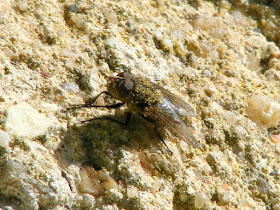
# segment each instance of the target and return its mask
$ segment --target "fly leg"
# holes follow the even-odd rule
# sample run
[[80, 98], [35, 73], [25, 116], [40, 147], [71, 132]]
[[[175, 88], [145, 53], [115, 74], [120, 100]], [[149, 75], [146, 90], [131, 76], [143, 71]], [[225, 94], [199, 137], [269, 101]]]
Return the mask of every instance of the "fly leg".
[[77, 109], [85, 107], [89, 107], [100, 108], [100, 107], [107, 108], [118, 108], [125, 104], [123, 103], [118, 103], [110, 105], [94, 105], [95, 101], [101, 96], [99, 95], [105, 94], [111, 96], [111, 95], [108, 91], [104, 91], [102, 92], [92, 99], [88, 101], [84, 104], [72, 105], [66, 109], [68, 110], [73, 109]]
[[[102, 108], [115, 109], [120, 107], [124, 105], [126, 103], [119, 103], [107, 105], [96, 105], [94, 104], [99, 97], [103, 94], [105, 94], [111, 96], [111, 95], [108, 91], [104, 91], [102, 92], [92, 99], [88, 101], [84, 104], [72, 105], [66, 109], [68, 110], [73, 109], [77, 109], [85, 107], [88, 108]], [[131, 112], [129, 112], [126, 117], [126, 119], [125, 123], [122, 122], [115, 119], [109, 117], [105, 117], [95, 118], [83, 121], [80, 122], [83, 123], [89, 122], [95, 120], [107, 120], [123, 125], [127, 126], [129, 123], [131, 116]]]
[[[172, 157], [173, 153], [171, 150], [170, 150], [162, 137], [159, 132], [157, 126], [155, 126], [154, 129], [155, 132], [160, 139], [162, 143], [163, 143], [166, 148], [168, 152]], [[150, 122], [155, 123], [155, 121], [144, 115], [141, 115], [144, 119]]]
[[106, 116], [104, 117], [95, 118], [83, 121], [81, 121], [81, 123], [85, 123], [90, 122], [96, 120], [108, 120], [112, 122], [120, 124], [124, 126], [127, 126], [128, 125], [131, 118], [131, 112], [128, 112], [126, 116], [126, 118], [125, 122], [122, 122], [117, 120], [113, 118], [107, 117]]
[[169, 148], [162, 137], [161, 136], [156, 127], [155, 130], [155, 131], [158, 136], [159, 137], [161, 141], [164, 145], [166, 148], [168, 152], [172, 157], [173, 153]]

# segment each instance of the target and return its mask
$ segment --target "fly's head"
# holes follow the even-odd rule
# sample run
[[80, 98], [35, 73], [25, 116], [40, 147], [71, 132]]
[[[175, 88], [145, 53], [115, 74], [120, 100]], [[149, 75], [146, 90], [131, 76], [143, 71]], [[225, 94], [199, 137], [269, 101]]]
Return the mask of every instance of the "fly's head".
[[111, 95], [114, 98], [120, 100], [124, 102], [129, 98], [132, 92], [134, 87], [134, 83], [130, 74], [126, 72], [122, 72], [120, 73], [119, 73], [115, 76], [111, 78], [111, 80], [108, 85], [108, 91]]

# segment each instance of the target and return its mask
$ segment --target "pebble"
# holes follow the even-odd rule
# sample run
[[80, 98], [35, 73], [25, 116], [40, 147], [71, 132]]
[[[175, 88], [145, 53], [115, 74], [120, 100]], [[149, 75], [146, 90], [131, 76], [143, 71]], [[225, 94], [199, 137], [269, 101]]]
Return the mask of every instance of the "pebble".
[[7, 18], [7, 16], [5, 12], [1, 10], [0, 11], [0, 24], [4, 24]]
[[67, 82], [69, 83], [64, 83], [60, 85], [62, 88], [71, 94], [77, 94], [75, 93], [79, 92], [79, 87], [76, 83], [72, 82]]
[[86, 21], [86, 17], [84, 15], [80, 14], [72, 14], [71, 19], [75, 24], [78, 29], [82, 29], [83, 28]]
[[102, 170], [98, 170], [100, 171], [97, 171], [97, 175], [100, 181], [105, 181], [110, 177], [108, 173]]
[[47, 113], [54, 113], [58, 110], [58, 106], [56, 104], [48, 103], [42, 101], [40, 104], [40, 111]]
[[28, 9], [28, 0], [23, 0], [19, 1], [17, 5], [20, 11], [23, 12], [27, 11]]
[[233, 75], [232, 71], [228, 70], [226, 70], [222, 73], [224, 73], [224, 75], [228, 77], [232, 77]]
[[173, 49], [173, 44], [171, 40], [167, 38], [163, 39], [162, 39], [160, 43], [162, 44], [160, 45], [162, 50], [165, 51], [169, 51]]
[[7, 48], [3, 50], [4, 53], [6, 57], [8, 57], [10, 60], [13, 56], [13, 52], [9, 49]]
[[64, 48], [61, 53], [61, 57], [62, 56], [70, 58], [76, 58], [77, 56], [77, 54], [72, 50], [68, 48]]
[[[173, 48], [173, 43], [171, 39], [165, 38], [164, 37], [161, 31], [156, 31], [154, 35], [154, 36], [156, 43], [157, 46], [164, 51], [167, 52], [171, 51]], [[179, 47], [177, 50], [180, 55], [180, 53], [184, 54], [183, 50], [181, 53], [181, 50], [185, 47], [181, 46], [180, 50]], [[176, 51], [176, 48], [175, 49]]]
[[271, 135], [270, 138], [273, 143], [280, 143], [280, 134], [275, 134], [277, 135]]
[[279, 122], [280, 118], [280, 104], [277, 103], [270, 99], [269, 97], [265, 96], [258, 95], [254, 95], [249, 99], [248, 104], [247, 111], [246, 109], [249, 118], [255, 122], [260, 125], [264, 125], [267, 128], [269, 128], [277, 126]]
[[108, 191], [112, 189], [118, 188], [118, 184], [117, 183], [113, 178], [109, 177], [108, 176], [107, 180], [106, 180], [102, 183], [102, 187], [103, 187], [105, 191]]
[[231, 200], [233, 196], [231, 192], [220, 189], [218, 192], [218, 198], [221, 204], [221, 205], [225, 205], [229, 203], [230, 203]]
[[210, 51], [208, 55], [208, 56], [211, 60], [213, 62], [217, 62], [219, 58], [219, 54], [217, 50], [215, 49], [214, 49]]
[[69, 59], [65, 61], [65, 67], [70, 69], [74, 67], [75, 61], [74, 59]]
[[241, 125], [236, 125], [238, 126], [234, 127], [234, 132], [238, 137], [242, 137], [241, 138], [246, 136], [247, 134], [247, 133], [243, 126]]
[[104, 190], [100, 184], [100, 182], [98, 178], [97, 173], [93, 168], [89, 167], [85, 167], [80, 170], [80, 175], [81, 179], [79, 185], [79, 189], [82, 193], [86, 193], [90, 194], [94, 196], [99, 196], [104, 194]]
[[260, 177], [259, 177], [256, 182], [257, 187], [258, 187], [260, 195], [261, 194], [267, 194], [269, 191], [269, 186], [267, 182], [267, 181]]
[[121, 190], [120, 190], [117, 188], [113, 188], [109, 190], [107, 194], [109, 199], [113, 201], [117, 202], [123, 199], [124, 195], [122, 194]]
[[82, 202], [83, 206], [89, 209], [91, 209], [89, 208], [95, 205], [95, 199], [92, 195], [88, 194], [83, 194], [83, 200]]
[[6, 111], [6, 117], [5, 128], [6, 132], [14, 136], [19, 137], [33, 138], [39, 136], [44, 135], [51, 126], [51, 121], [47, 117], [40, 113], [26, 102], [25, 102], [9, 107]]
[[118, 23], [118, 19], [116, 14], [112, 9], [106, 8], [103, 13], [105, 17], [108, 22], [116, 24]]
[[204, 87], [204, 91], [206, 94], [206, 95], [210, 97], [211, 96], [216, 92], [216, 90], [215, 86], [211, 85], [206, 85], [208, 86]]
[[131, 186], [127, 188], [127, 196], [130, 198], [136, 198], [138, 194], [138, 188]]
[[4, 148], [8, 148], [9, 144], [11, 140], [8, 134], [9, 133], [3, 132], [5, 131], [0, 130], [0, 147]]
[[104, 194], [105, 191], [111, 191], [109, 190], [118, 188], [118, 185], [116, 181], [106, 172], [102, 170], [97, 171], [92, 168], [93, 167], [88, 166], [83, 168], [82, 168], [80, 172], [81, 180], [79, 186], [80, 191], [84, 193], [88, 193], [92, 195], [97, 196]]
[[209, 202], [209, 198], [203, 193], [199, 193], [195, 198], [195, 208], [198, 209], [202, 208]]
[[186, 48], [183, 44], [182, 42], [177, 41], [175, 44], [175, 51], [178, 56], [182, 57], [186, 56], [187, 52]]
[[212, 74], [211, 73], [209, 70], [205, 70], [204, 72], [203, 70], [203, 75], [205, 75], [207, 77], [211, 77]]

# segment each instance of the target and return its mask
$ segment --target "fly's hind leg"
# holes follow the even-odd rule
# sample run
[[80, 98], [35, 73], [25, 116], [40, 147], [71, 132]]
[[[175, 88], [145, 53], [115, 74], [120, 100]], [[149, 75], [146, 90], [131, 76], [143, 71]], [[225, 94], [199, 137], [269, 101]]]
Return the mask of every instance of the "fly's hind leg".
[[[158, 130], [157, 126], [155, 126], [154, 129], [155, 132], [160, 139], [162, 143], [163, 143], [166, 148], [168, 152], [172, 157], [173, 153], [169, 148], [160, 134], [160, 132]], [[143, 118], [144, 119], [150, 122], [155, 123], [155, 121], [144, 115], [141, 115]]]
[[169, 148], [160, 134], [157, 128], [154, 129], [156, 133], [160, 139], [162, 143], [163, 143], [166, 148], [168, 152], [172, 157], [173, 153]]

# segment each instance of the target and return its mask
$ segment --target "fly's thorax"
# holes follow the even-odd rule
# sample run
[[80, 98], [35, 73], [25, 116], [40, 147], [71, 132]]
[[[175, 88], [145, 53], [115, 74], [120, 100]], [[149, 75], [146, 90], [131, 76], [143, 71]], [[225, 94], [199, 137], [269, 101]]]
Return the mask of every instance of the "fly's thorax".
[[130, 101], [139, 105], [153, 105], [161, 103], [163, 97], [161, 91], [154, 86], [149, 80], [137, 77], [136, 76], [133, 80], [134, 84], [134, 88], [132, 92], [130, 97]]

